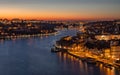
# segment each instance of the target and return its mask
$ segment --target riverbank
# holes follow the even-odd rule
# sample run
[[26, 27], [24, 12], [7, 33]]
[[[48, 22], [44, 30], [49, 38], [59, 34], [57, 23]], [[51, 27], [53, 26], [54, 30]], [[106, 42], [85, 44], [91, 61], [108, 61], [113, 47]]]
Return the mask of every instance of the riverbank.
[[111, 48], [114, 46], [103, 46], [104, 45], [110, 44], [109, 45], [111, 44], [109, 43], [104, 40], [97, 40], [86, 38], [87, 39], [83, 39], [81, 38], [86, 37], [81, 34], [74, 36], [67, 36], [61, 37], [61, 39], [57, 41], [56, 40], [55, 47], [56, 47], [62, 50], [65, 50], [65, 52], [74, 57], [78, 58], [87, 62], [94, 63], [99, 63], [104, 64], [104, 66], [114, 67], [120, 69], [120, 61], [117, 55], [115, 58], [115, 54], [120, 55], [119, 54], [119, 53], [114, 52], [116, 53], [112, 55], [111, 54], [110, 47], [113, 51], [115, 50]]
[[[99, 63], [103, 64], [103, 66], [113, 69], [111, 68], [114, 67], [120, 70], [120, 64], [114, 62], [110, 60], [98, 57], [99, 56], [92, 55], [88, 53], [87, 54], [86, 56], [86, 52], [82, 52], [78, 53], [79, 52], [74, 53], [76, 52], [67, 51], [66, 53], [74, 57], [84, 61], [89, 62], [89, 59], [94, 59], [94, 62], [93, 60], [91, 64], [95, 63]], [[83, 55], [84, 55], [84, 56], [83, 57]]]
[[59, 33], [59, 31], [55, 31], [55, 32], [44, 34], [39, 34], [29, 35], [31, 34], [27, 35], [20, 35], [12, 36], [14, 35], [8, 36], [0, 37], [0, 39], [6, 40], [7, 39], [11, 39], [20, 38], [24, 38], [35, 37], [44, 36], [55, 35]]
[[[114, 67], [120, 70], [120, 64], [115, 62], [115, 61], [111, 59], [107, 59], [100, 56], [94, 54], [90, 52], [88, 52], [88, 50], [75, 51], [68, 49], [65, 47], [60, 46], [56, 44], [53, 46], [57, 47], [55, 48], [60, 50], [59, 53], [60, 51], [68, 54], [76, 58], [87, 62], [92, 64], [96, 63], [100, 63], [104, 65], [106, 67], [108, 67], [112, 69], [112, 67]], [[92, 58], [92, 62], [91, 60]], [[65, 50], [65, 51], [64, 52], [64, 50]]]

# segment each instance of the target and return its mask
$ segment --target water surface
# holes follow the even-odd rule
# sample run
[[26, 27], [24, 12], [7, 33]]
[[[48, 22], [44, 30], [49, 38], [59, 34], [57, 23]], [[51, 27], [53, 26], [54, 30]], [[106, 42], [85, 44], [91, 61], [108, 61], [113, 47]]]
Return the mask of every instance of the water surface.
[[55, 42], [56, 40], [60, 39], [60, 37], [68, 35], [76, 35], [76, 30], [61, 30], [59, 34], [55, 35], [48, 36], [44, 36], [33, 38], [24, 38], [13, 40], [9, 40], [1, 41], [0, 44], [0, 75], [120, 75], [120, 73], [118, 70], [114, 69], [110, 70], [109, 68], [105, 68], [99, 65], [91, 65], [81, 61], [67, 54], [61, 53], [51, 53], [50, 49]]

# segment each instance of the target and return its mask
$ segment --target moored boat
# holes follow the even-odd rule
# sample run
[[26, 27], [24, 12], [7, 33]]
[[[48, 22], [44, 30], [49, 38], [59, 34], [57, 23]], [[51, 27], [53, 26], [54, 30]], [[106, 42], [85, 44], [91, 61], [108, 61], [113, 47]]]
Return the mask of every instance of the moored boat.
[[55, 48], [51, 48], [51, 52], [60, 52], [60, 50]]
[[92, 58], [87, 58], [87, 60], [86, 60], [88, 64], [96, 64], [96, 60]]

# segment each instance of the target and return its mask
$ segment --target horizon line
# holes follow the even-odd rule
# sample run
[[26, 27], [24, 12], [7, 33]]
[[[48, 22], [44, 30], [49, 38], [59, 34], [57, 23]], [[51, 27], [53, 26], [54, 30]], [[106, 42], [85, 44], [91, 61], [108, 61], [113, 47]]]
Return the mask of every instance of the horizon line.
[[69, 18], [16, 18], [18, 17], [12, 18], [0, 17], [0, 19], [4, 19], [11, 20], [15, 19], [24, 20], [45, 20], [52, 21], [53, 19], [53, 21], [57, 20], [55, 21], [64, 20], [62, 21], [67, 20], [80, 21], [78, 20], [85, 21], [95, 21], [108, 20], [116, 20], [120, 19], [120, 18], [83, 18], [79, 19], [71, 18], [67, 19]]

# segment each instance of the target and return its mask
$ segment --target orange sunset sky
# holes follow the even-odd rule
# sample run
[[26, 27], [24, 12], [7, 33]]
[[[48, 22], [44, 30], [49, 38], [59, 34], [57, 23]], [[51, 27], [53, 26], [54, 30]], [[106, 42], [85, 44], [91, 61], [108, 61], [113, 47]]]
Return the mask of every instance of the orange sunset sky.
[[82, 20], [99, 19], [119, 19], [120, 17], [119, 12], [120, 14], [120, 1], [118, 0], [100, 0], [68, 0], [36, 0], [5, 0], [7, 1], [1, 0], [0, 3], [0, 18], [6, 18], [10, 19], [14, 18], [29, 19], [54, 19], [59, 19], [63, 20], [65, 19], [80, 20], [78, 19]]

